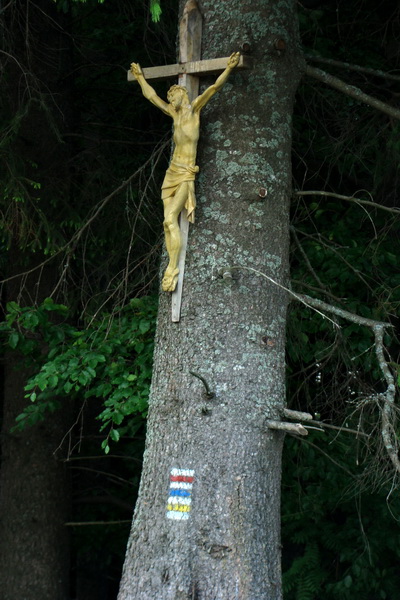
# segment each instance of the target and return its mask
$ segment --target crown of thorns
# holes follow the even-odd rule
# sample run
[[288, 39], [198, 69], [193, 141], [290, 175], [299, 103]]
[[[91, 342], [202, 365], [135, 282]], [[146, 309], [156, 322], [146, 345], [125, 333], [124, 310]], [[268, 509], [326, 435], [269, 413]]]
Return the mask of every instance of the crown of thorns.
[[179, 90], [183, 92], [187, 95], [188, 94], [187, 89], [183, 86], [178, 85], [175, 85], [171, 86], [167, 93], [167, 98], [169, 99], [173, 92], [177, 90]]

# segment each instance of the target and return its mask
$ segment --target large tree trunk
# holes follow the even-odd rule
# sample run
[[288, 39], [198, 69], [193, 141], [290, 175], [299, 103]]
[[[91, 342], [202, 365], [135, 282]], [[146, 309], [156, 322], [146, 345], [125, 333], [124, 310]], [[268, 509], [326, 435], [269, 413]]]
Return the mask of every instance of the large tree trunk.
[[[292, 105], [300, 68], [295, 14], [293, 1], [259, 0], [207, 0], [200, 3], [203, 16], [203, 58], [227, 56], [247, 41], [252, 47], [254, 70], [233, 74], [228, 84], [203, 112], [199, 160], [201, 173], [197, 185], [197, 221], [190, 231], [180, 323], [171, 323], [169, 295], [161, 295], [146, 449], [140, 493], [127, 552], [119, 600], [188, 600], [194, 598], [205, 600], [275, 600], [281, 598], [280, 541], [280, 486], [282, 434], [267, 429], [266, 420], [278, 419], [285, 400], [285, 322], [287, 298], [284, 290], [261, 275], [265, 274], [286, 286], [288, 277], [288, 217], [291, 176], [290, 162]], [[181, 521], [166, 514], [171, 479], [192, 476], [191, 509]], [[208, 400], [203, 384], [191, 371], [203, 376], [215, 396]], [[267, 189], [267, 198], [258, 197], [260, 188]], [[227, 268], [228, 278], [219, 276]]]

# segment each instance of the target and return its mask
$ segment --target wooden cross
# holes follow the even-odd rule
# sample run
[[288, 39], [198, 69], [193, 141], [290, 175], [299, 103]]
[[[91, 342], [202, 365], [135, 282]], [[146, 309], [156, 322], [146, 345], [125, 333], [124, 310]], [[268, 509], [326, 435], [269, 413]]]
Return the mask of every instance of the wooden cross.
[[[142, 68], [143, 74], [146, 80], [161, 80], [178, 76], [179, 85], [186, 87], [190, 101], [197, 97], [199, 92], [199, 76], [219, 74], [225, 70], [229, 57], [206, 60], [201, 60], [202, 17], [197, 4], [196, 0], [188, 0], [185, 6], [179, 29], [179, 40], [180, 44], [179, 57], [180, 63], [158, 67]], [[178, 264], [179, 272], [177, 285], [172, 295], [172, 322], [179, 322], [180, 316], [185, 263], [189, 226], [186, 209], [183, 209], [180, 216], [180, 227], [182, 244]], [[251, 68], [251, 59], [242, 54], [236, 69], [245, 69]], [[128, 81], [135, 81], [133, 74], [128, 70]]]

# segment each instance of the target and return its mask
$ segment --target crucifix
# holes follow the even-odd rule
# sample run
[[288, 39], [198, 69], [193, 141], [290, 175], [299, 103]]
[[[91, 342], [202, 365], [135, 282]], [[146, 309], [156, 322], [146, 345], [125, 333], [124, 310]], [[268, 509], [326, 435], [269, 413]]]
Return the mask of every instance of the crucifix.
[[[196, 0], [187, 0], [180, 24], [180, 60], [179, 64], [143, 69], [136, 63], [132, 63], [128, 76], [128, 81], [138, 81], [145, 97], [166, 114], [174, 119], [174, 148], [173, 155], [162, 186], [162, 198], [164, 205], [164, 226], [166, 247], [169, 257], [169, 263], [164, 275], [162, 283], [163, 291], [172, 292], [172, 322], [179, 322], [180, 315], [186, 252], [189, 227], [189, 222], [194, 222], [195, 199], [194, 188], [195, 175], [200, 169], [195, 163], [200, 123], [200, 111], [224, 84], [233, 68], [249, 68], [249, 61], [237, 52], [226, 58], [207, 60], [200, 60], [201, 52], [202, 18]], [[168, 103], [161, 99], [147, 82], [148, 79], [165, 79], [179, 75], [179, 84], [171, 87], [167, 94]], [[215, 83], [199, 95], [199, 76], [220, 73]]]

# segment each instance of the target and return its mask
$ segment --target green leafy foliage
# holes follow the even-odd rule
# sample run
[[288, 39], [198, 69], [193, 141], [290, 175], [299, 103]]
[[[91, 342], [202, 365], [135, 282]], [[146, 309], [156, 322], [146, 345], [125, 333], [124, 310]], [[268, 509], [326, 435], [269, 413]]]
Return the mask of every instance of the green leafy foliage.
[[[107, 436], [101, 445], [105, 452], [109, 452], [109, 440], [117, 442], [122, 434], [136, 431], [146, 413], [152, 365], [153, 342], [156, 311], [156, 302], [154, 298], [134, 299], [116, 314], [102, 314], [84, 328], [73, 327], [65, 321], [60, 322], [54, 321], [54, 316], [65, 317], [69, 314], [66, 306], [55, 304], [49, 297], [37, 308], [30, 307], [22, 308], [13, 301], [7, 305], [6, 319], [0, 328], [6, 346], [29, 357], [31, 364], [40, 365], [39, 370], [27, 382], [25, 389], [32, 404], [17, 418], [17, 430], [44, 418], [45, 411], [55, 411], [64, 397], [86, 400], [93, 397], [99, 400], [98, 419], [102, 422], [101, 429]], [[43, 344], [46, 344], [47, 353], [43, 355]]]
[[[0, 325], [0, 331], [3, 341], [13, 350], [18, 350], [27, 360], [28, 364], [39, 364], [42, 359], [42, 343], [48, 344], [51, 352], [55, 344], [64, 343], [67, 335], [71, 333], [72, 329], [64, 320], [67, 316], [69, 311], [65, 305], [55, 303], [52, 298], [46, 298], [40, 306], [36, 307], [32, 306], [22, 307], [15, 301], [7, 302], [5, 319]], [[52, 319], [52, 315], [61, 320], [57, 326]]]
[[360, 486], [359, 477], [364, 467], [358, 463], [360, 440], [349, 434], [342, 435], [312, 432], [306, 441], [292, 438], [286, 441], [285, 468], [283, 478], [282, 511], [284, 591], [285, 600], [318, 600], [322, 597], [328, 600], [369, 600], [381, 598], [396, 600], [400, 583], [398, 564], [400, 557], [400, 535], [393, 523], [400, 517], [400, 503], [398, 495], [391, 493], [390, 484], [367, 489]]

